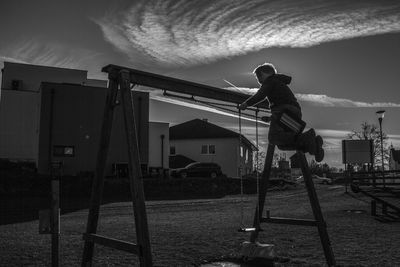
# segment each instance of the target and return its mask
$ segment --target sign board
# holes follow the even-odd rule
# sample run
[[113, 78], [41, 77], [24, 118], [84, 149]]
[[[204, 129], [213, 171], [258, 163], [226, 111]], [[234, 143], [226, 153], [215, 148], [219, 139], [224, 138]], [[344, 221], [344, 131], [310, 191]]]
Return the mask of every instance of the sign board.
[[373, 163], [373, 140], [342, 140], [342, 159], [344, 164], [369, 163]]

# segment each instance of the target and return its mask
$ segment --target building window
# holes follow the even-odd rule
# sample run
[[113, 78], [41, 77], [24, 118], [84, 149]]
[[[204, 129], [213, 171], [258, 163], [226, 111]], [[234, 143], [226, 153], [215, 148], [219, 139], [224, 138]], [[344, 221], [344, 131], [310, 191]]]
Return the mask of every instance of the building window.
[[176, 150], [175, 146], [170, 146], [170, 155], [175, 155], [176, 154]]
[[209, 154], [216, 154], [216, 152], [215, 145], [209, 145]]
[[201, 154], [208, 154], [208, 145], [202, 145], [201, 148]]
[[24, 89], [22, 87], [22, 80], [12, 80], [11, 86], [12, 90], [20, 90]]
[[246, 150], [245, 155], [245, 163], [248, 163], [249, 157], [249, 150]]
[[204, 155], [208, 154], [208, 155], [212, 154], [212, 155], [216, 154], [216, 146], [214, 145], [202, 145], [201, 148], [201, 154], [206, 154]]
[[244, 149], [241, 145], [240, 147], [240, 157], [243, 157], [244, 153]]
[[75, 155], [75, 151], [74, 146], [54, 146], [53, 149], [53, 156], [62, 157], [74, 157]]

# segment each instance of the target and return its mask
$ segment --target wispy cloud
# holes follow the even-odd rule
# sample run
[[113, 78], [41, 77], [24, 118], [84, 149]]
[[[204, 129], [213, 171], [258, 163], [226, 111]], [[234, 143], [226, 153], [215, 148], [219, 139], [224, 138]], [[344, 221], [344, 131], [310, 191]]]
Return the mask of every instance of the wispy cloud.
[[243, 1], [222, 0], [218, 1], [207, 0], [203, 1], [185, 0], [156, 0], [150, 1], [142, 0], [122, 9], [110, 12], [104, 17], [93, 19], [102, 29], [105, 39], [135, 61], [140, 54], [144, 55], [142, 59], [164, 66], [170, 66], [193, 65], [212, 62], [218, 59], [241, 55], [270, 47], [307, 47], [330, 41], [400, 31], [400, 2], [396, 0], [388, 1], [328, 1], [296, 0], [268, 1], [263, 0]]
[[361, 108], [369, 108], [390, 107], [400, 107], [400, 103], [386, 102], [376, 102], [370, 103], [341, 98], [330, 97], [326, 95], [310, 94], [295, 94], [299, 101], [307, 102], [311, 104], [317, 106], [326, 107], [330, 107]]
[[[72, 47], [67, 44], [63, 44], [56, 42], [48, 42], [44, 41], [39, 38], [32, 38], [34, 39], [25, 40], [9, 44], [9, 45], [0, 49], [0, 59], [5, 61], [34, 64], [47, 66], [68, 68], [81, 69], [90, 69], [94, 71], [95, 75], [103, 77], [100, 72], [102, 65], [99, 61], [102, 57], [102, 53], [95, 52], [87, 49]], [[98, 70], [94, 69], [95, 65]]]
[[[316, 106], [323, 107], [327, 107], [350, 108], [385, 108], [383, 107], [391, 108], [395, 108], [400, 107], [400, 103], [386, 102], [374, 102], [370, 103], [366, 102], [358, 101], [342, 98], [337, 98], [325, 95], [315, 94], [295, 94], [296, 98], [300, 101]], [[257, 88], [233, 87], [226, 87], [225, 89], [238, 92], [245, 93], [250, 95], [255, 93], [259, 89]]]

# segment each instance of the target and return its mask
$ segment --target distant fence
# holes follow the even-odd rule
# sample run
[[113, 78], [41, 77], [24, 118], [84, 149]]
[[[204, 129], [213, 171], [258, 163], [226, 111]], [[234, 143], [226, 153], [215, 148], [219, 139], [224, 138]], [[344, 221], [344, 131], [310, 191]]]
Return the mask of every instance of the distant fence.
[[347, 184], [356, 184], [360, 186], [400, 186], [400, 170], [392, 170], [388, 171], [382, 171], [360, 172], [351, 172], [348, 178]]
[[[371, 215], [375, 217], [378, 220], [384, 222], [396, 222], [400, 221], [400, 171], [396, 170], [397, 171], [384, 171], [362, 172], [356, 172], [350, 173], [347, 181], [350, 185], [353, 192], [356, 193], [361, 193], [370, 198], [371, 202]], [[378, 204], [381, 208], [381, 211], [379, 215], [378, 211]], [[346, 184], [346, 193], [347, 191], [347, 183]]]

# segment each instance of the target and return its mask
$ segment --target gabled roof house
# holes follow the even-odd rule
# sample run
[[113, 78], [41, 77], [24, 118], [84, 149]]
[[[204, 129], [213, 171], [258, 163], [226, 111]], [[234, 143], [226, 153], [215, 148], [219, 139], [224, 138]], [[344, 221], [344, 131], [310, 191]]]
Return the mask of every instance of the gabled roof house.
[[392, 148], [390, 151], [389, 165], [389, 169], [392, 170], [400, 170], [400, 150], [396, 150]]
[[[220, 165], [224, 174], [235, 178], [239, 177], [239, 167], [242, 166], [242, 175], [248, 174], [253, 171], [253, 152], [258, 149], [244, 136], [238, 133], [211, 123], [204, 119], [195, 119], [170, 127], [170, 155], [182, 155], [199, 162], [213, 162]], [[240, 139], [242, 143], [240, 146]]]

